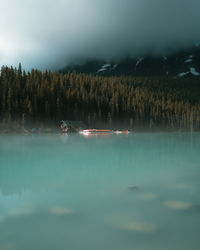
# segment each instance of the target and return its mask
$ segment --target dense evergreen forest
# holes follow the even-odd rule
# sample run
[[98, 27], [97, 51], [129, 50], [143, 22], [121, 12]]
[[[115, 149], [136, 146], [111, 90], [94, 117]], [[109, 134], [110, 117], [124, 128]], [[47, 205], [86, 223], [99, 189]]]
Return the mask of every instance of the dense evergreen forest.
[[55, 72], [34, 70], [27, 72], [23, 71], [20, 64], [18, 69], [11, 67], [4, 66], [1, 68], [0, 81], [0, 122], [18, 121], [24, 123], [31, 121], [51, 121], [58, 122], [63, 119], [70, 120], [81, 120], [90, 126], [94, 126], [100, 123], [112, 126], [115, 124], [123, 123], [130, 128], [143, 127], [153, 128], [158, 127], [165, 127], [171, 129], [200, 129], [200, 83], [198, 78], [181, 78], [159, 77], [108, 77], [87, 75], [74, 72], [63, 74]]

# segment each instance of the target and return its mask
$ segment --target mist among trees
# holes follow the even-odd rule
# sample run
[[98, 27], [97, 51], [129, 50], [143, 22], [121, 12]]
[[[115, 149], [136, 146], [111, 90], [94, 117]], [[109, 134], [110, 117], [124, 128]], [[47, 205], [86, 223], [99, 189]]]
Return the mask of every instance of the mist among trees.
[[18, 69], [11, 67], [2, 67], [0, 78], [0, 119], [5, 122], [12, 121], [16, 121], [25, 123], [29, 121], [49, 121], [58, 122], [63, 119], [70, 120], [83, 120], [86, 124], [95, 126], [99, 123], [106, 124], [110, 126], [120, 122], [126, 124], [131, 128], [143, 126], [150, 128], [158, 127], [192, 129], [200, 129], [200, 89], [199, 80], [195, 78], [145, 77], [109, 77], [85, 75], [74, 72], [63, 74], [55, 72], [34, 70], [27, 72], [23, 71], [20, 63]]

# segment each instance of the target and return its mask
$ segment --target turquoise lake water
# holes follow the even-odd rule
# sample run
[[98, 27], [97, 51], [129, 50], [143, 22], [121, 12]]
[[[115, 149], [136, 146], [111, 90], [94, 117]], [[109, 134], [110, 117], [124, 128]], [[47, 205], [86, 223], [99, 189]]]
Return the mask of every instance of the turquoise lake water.
[[0, 250], [140, 250], [196, 250], [200, 248], [200, 133], [135, 133], [135, 134], [86, 137], [79, 135], [0, 135]]

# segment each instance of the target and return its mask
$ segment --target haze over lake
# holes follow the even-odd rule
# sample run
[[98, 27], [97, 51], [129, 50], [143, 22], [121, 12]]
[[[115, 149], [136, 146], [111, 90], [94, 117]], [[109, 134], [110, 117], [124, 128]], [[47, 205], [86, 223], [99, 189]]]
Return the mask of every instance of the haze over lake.
[[49, 250], [53, 249], [94, 250], [119, 250], [124, 249], [151, 250], [196, 250], [200, 243], [199, 237], [200, 207], [199, 191], [200, 161], [199, 151], [200, 145], [200, 133], [135, 133], [137, 134], [86, 137], [79, 135], [0, 135], [0, 249], [19, 250]]

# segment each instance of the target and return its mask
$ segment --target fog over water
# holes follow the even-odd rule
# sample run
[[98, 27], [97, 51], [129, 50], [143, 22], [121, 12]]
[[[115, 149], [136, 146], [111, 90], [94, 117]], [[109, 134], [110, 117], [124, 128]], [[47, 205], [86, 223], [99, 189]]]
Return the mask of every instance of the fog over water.
[[199, 197], [200, 189], [200, 168], [199, 163], [200, 133], [132, 133], [118, 135], [102, 136], [66, 135], [62, 134], [0, 135], [0, 250], [64, 250], [68, 249], [79, 250], [134, 250], [197, 250], [200, 243], [199, 233], [200, 217], [200, 201]]
[[200, 6], [200, 0], [125, 0], [59, 0], [55, 1], [49, 0], [17, 0], [8, 0], [6, 1], [0, 0], [1, 6], [0, 27], [1, 31], [0, 36], [0, 65], [18, 65], [19, 61], [27, 70], [34, 67], [42, 69], [58, 69], [69, 63], [92, 58], [105, 59], [117, 59], [128, 56], [135, 56], [147, 53], [159, 54], [163, 55], [174, 51], [178, 49], [187, 47], [200, 40], [200, 32], [199, 28], [200, 18], [199, 12]]

